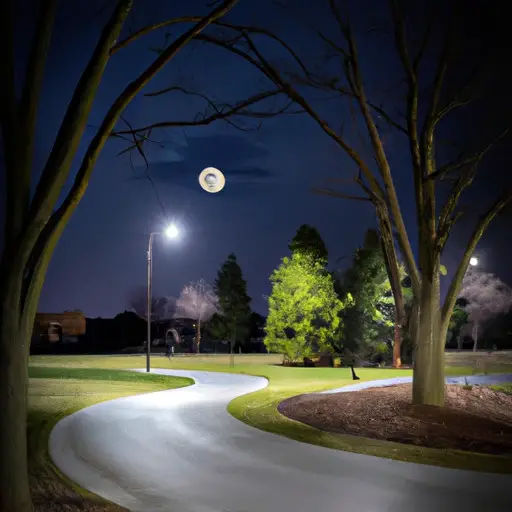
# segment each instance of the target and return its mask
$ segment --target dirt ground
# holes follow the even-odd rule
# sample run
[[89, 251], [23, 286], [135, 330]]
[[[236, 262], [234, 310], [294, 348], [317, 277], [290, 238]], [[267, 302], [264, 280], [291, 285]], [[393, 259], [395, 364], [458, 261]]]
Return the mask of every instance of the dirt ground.
[[457, 385], [447, 385], [445, 408], [411, 405], [411, 384], [342, 393], [321, 395], [303, 395], [285, 400], [279, 406], [279, 411], [287, 417], [326, 431], [437, 448], [449, 448], [491, 454], [512, 455], [512, 396], [480, 385], [467, 390]]

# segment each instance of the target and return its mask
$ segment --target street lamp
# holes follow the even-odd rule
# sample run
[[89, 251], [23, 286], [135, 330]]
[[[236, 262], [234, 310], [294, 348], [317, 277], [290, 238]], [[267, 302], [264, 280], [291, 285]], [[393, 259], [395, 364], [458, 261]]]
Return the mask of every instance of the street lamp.
[[[163, 234], [159, 232], [150, 232], [147, 256], [147, 349], [146, 368], [146, 372], [150, 373], [151, 340], [151, 316], [152, 294], [152, 249], [154, 237]], [[175, 224], [169, 224], [163, 233], [168, 239], [176, 239], [179, 235], [179, 231]]]

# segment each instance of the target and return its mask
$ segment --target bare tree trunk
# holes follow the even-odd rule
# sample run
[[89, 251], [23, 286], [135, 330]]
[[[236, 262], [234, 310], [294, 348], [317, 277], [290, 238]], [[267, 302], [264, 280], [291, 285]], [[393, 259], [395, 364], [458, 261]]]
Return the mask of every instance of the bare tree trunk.
[[463, 346], [463, 340], [461, 335], [459, 334], [457, 338], [457, 348], [458, 350], [462, 350]]
[[413, 404], [423, 404], [440, 406], [444, 405], [444, 344], [446, 336], [446, 331], [441, 325], [441, 320], [439, 302], [439, 287], [438, 278], [430, 279], [423, 277], [417, 322], [417, 328], [412, 332], [415, 349], [415, 357], [413, 375]]
[[394, 368], [400, 368], [402, 364], [401, 357], [401, 349], [402, 335], [401, 328], [398, 322], [398, 317], [395, 322], [394, 332], [393, 355], [393, 362], [392, 364]]
[[28, 359], [30, 339], [23, 339], [22, 321], [20, 323], [19, 298], [19, 285], [22, 277], [14, 275], [10, 275], [4, 280], [0, 308], [0, 373], [2, 377], [2, 384], [0, 388], [0, 409], [2, 413], [2, 421], [0, 421], [0, 511], [29, 512], [33, 511], [28, 477], [26, 427], [27, 415], [28, 368]]
[[196, 351], [199, 355], [200, 352], [201, 334], [201, 322], [199, 318], [197, 322], [196, 337]]
[[393, 352], [393, 367], [397, 368], [401, 368], [401, 355], [402, 329], [406, 322], [406, 316], [399, 268], [395, 250], [392, 232], [383, 209], [379, 208], [377, 211], [381, 240], [382, 252], [395, 304], [395, 322]]
[[475, 352], [477, 351], [478, 341], [478, 327], [479, 329], [478, 321], [475, 321], [472, 331], [473, 343], [473, 352]]

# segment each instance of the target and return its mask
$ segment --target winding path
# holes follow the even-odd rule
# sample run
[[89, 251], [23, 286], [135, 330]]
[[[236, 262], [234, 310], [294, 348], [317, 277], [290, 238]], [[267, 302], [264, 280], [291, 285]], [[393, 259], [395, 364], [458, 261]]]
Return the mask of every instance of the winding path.
[[301, 443], [252, 428], [233, 418], [226, 410], [227, 404], [235, 397], [264, 388], [267, 384], [266, 379], [241, 375], [190, 371], [154, 370], [155, 373], [191, 377], [196, 381], [196, 386], [123, 398], [91, 406], [65, 418], [56, 425], [50, 436], [49, 451], [54, 462], [61, 471], [84, 488], [136, 512], [426, 512], [509, 512], [512, 508], [512, 476], [459, 471], [413, 464], [334, 450]]

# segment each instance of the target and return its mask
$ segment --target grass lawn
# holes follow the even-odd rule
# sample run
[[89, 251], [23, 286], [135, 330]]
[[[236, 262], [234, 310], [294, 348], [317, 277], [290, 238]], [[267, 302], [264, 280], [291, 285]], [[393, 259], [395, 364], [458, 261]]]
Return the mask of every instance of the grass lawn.
[[505, 393], [512, 394], [512, 383], [505, 383], [498, 385], [490, 386], [492, 390], [500, 391]]
[[[406, 461], [451, 467], [498, 472], [512, 472], [512, 458], [501, 457], [427, 448], [324, 432], [286, 418], [278, 412], [277, 405], [284, 399], [300, 394], [328, 389], [353, 383], [349, 368], [296, 368], [279, 366], [280, 356], [267, 355], [235, 356], [235, 367], [230, 367], [229, 355], [176, 357], [170, 361], [166, 357], [156, 356], [152, 359], [152, 367], [232, 372], [266, 377], [269, 381], [269, 386], [263, 390], [237, 398], [229, 404], [228, 409], [232, 415], [251, 426], [300, 441], [331, 448]], [[95, 368], [140, 368], [145, 366], [145, 356], [39, 356], [31, 358], [31, 365], [45, 365], [45, 372], [56, 367]], [[356, 371], [362, 381], [413, 375], [411, 370], [361, 368]], [[474, 366], [454, 366], [446, 368], [446, 375], [471, 375], [478, 372]], [[484, 369], [486, 373], [512, 372], [512, 365], [488, 366]]]
[[31, 366], [29, 370], [28, 427], [27, 431], [28, 445], [28, 458], [31, 489], [36, 512], [40, 512], [81, 510], [89, 512], [117, 512], [123, 509], [81, 489], [62, 475], [50, 460], [48, 452], [48, 437], [53, 426], [62, 418], [85, 407], [104, 401], [126, 396], [186, 386], [192, 383], [191, 379], [153, 375], [137, 374], [119, 370], [75, 369], [60, 367], [39, 367]]

